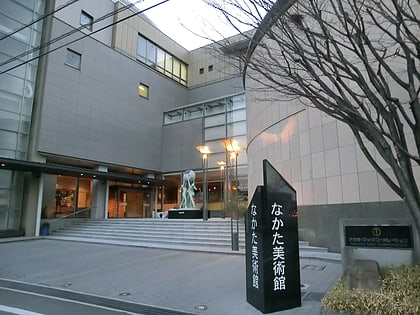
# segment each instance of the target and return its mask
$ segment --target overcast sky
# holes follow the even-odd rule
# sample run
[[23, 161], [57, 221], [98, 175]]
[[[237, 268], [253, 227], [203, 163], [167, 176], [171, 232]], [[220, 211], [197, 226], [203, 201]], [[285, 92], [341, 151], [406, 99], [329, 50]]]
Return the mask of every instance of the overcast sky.
[[[223, 38], [222, 34], [226, 37], [234, 35], [234, 32], [221, 22], [222, 19], [218, 16], [216, 11], [204, 3], [200, 0], [169, 0], [169, 1], [147, 11], [146, 15], [156, 24], [159, 29], [188, 50], [192, 50], [210, 43], [211, 42], [191, 33], [193, 32], [202, 36], [211, 38], [215, 40], [219, 40]], [[154, 4], [161, 2], [161, 0], [145, 0], [138, 6], [142, 9]], [[215, 27], [218, 31], [212, 31]], [[129, 0], [135, 3], [136, 0]]]

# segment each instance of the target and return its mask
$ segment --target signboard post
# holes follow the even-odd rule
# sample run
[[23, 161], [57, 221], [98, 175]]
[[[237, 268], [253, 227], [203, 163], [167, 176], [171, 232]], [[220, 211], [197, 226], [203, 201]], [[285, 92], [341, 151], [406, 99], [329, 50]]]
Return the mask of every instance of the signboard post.
[[300, 273], [297, 216], [296, 192], [271, 165], [268, 161], [263, 160], [263, 169], [264, 185], [257, 187], [248, 208], [246, 227], [246, 269], [247, 301], [263, 313], [269, 313], [301, 306]]

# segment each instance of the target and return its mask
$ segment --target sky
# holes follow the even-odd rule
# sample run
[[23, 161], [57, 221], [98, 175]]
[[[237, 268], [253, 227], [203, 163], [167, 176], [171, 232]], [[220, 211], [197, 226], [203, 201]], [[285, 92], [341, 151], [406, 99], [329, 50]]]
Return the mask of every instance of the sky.
[[[147, 11], [145, 13], [156, 25], [160, 30], [188, 50], [192, 50], [212, 42], [201, 37], [208, 37], [218, 41], [224, 37], [235, 35], [234, 31], [222, 22], [222, 18], [218, 15], [217, 11], [211, 8], [200, 0], [169, 0], [169, 1]], [[161, 0], [145, 0], [137, 6], [142, 9], [161, 2]], [[129, 0], [132, 2], [136, 2], [136, 0]], [[218, 30], [212, 32], [213, 28]], [[201, 35], [202, 36], [195, 35], [194, 33]]]

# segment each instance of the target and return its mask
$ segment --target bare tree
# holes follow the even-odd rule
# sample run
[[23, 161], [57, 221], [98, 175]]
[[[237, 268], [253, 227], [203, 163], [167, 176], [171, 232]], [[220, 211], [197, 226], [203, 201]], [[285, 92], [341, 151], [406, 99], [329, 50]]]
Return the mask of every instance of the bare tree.
[[[243, 25], [256, 27], [244, 57], [247, 69], [245, 74], [258, 88], [278, 91], [282, 97], [289, 97], [316, 108], [349, 126], [366, 158], [394, 192], [404, 200], [414, 220], [416, 228], [420, 232], [420, 200], [418, 184], [413, 171], [413, 166], [420, 166], [420, 105], [419, 101], [420, 85], [419, 63], [420, 59], [420, 0], [281, 0], [277, 1], [263, 0], [203, 0], [220, 11], [231, 25], [239, 31]], [[372, 143], [376, 151], [393, 172], [387, 172], [381, 168], [368, 143]]]

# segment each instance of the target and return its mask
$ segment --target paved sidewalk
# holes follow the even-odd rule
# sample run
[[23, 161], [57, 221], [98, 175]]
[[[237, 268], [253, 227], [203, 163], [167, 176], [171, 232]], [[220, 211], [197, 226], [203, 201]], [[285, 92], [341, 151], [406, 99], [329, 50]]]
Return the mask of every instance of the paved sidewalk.
[[[192, 314], [215, 315], [252, 315], [262, 314], [246, 301], [245, 258], [243, 254], [234, 254], [212, 253], [150, 248], [62, 241], [41, 238], [22, 241], [0, 243], [0, 278], [92, 295], [154, 306], [161, 308], [176, 310]], [[337, 262], [313, 258], [301, 258], [301, 279], [306, 288], [302, 296], [302, 307], [272, 314], [293, 314], [306, 315], [319, 314], [321, 308], [320, 299], [341, 274], [341, 264]]]

